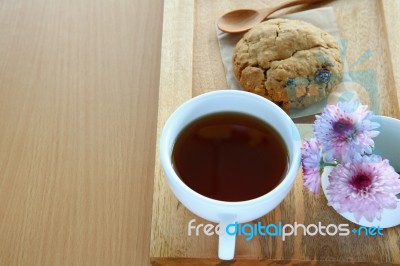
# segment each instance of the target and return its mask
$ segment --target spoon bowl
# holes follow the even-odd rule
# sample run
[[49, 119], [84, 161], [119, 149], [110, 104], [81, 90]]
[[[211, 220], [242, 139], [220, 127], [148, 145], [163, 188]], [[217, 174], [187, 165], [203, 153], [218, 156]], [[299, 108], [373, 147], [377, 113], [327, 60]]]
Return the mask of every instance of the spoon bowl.
[[223, 31], [232, 33], [235, 32], [243, 32], [255, 26], [264, 19], [262, 15], [258, 10], [252, 9], [240, 9], [238, 10], [234, 10], [225, 14], [219, 19], [218, 23], [218, 27]]
[[221, 31], [229, 33], [239, 33], [247, 31], [267, 18], [268, 16], [277, 11], [284, 8], [297, 5], [315, 3], [323, 0], [288, 0], [275, 5], [261, 9], [239, 9], [231, 11], [225, 14], [218, 19], [217, 24], [218, 27]]

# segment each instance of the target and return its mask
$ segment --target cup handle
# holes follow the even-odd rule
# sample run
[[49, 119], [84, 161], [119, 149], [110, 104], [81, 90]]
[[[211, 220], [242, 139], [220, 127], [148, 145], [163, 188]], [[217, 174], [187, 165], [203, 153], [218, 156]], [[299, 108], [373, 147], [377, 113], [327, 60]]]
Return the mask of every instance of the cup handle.
[[[234, 234], [229, 234], [226, 227], [232, 224], [235, 224], [235, 220], [236, 216], [234, 215], [222, 215], [220, 224], [222, 233], [219, 234], [218, 256], [220, 260], [232, 260], [234, 257], [235, 250], [236, 232], [236, 227], [235, 229]], [[232, 232], [232, 229], [228, 231]]]

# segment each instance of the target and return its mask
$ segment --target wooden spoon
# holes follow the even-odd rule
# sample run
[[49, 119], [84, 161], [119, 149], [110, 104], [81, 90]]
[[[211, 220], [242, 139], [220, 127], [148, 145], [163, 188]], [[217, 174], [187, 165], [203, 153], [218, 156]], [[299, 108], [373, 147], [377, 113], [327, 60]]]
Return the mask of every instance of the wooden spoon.
[[323, 0], [291, 0], [289, 1], [285, 1], [278, 4], [277, 5], [262, 9], [242, 9], [234, 10], [225, 14], [217, 20], [217, 25], [220, 30], [225, 32], [232, 33], [237, 33], [244, 32], [250, 29], [265, 19], [270, 15], [278, 10], [288, 7], [298, 5], [315, 3]]

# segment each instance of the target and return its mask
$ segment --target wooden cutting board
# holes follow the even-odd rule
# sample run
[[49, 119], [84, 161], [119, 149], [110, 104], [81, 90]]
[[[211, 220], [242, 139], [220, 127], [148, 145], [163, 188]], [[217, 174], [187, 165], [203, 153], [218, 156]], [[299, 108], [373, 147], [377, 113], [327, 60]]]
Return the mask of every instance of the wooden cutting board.
[[[290, 237], [284, 241], [277, 237], [257, 237], [247, 242], [243, 236], [237, 238], [236, 254], [233, 262], [221, 264], [217, 257], [217, 236], [209, 237], [202, 234], [198, 236], [188, 236], [188, 222], [196, 218], [196, 224], [208, 222], [193, 214], [180, 204], [168, 188], [160, 163], [157, 143], [155, 163], [153, 205], [150, 255], [153, 265], [330, 265], [335, 262], [342, 266], [351, 263], [359, 265], [390, 263], [400, 264], [400, 227], [385, 229], [383, 237], [374, 237], [350, 235], [345, 237], [333, 236], [302, 236]], [[210, 91], [227, 88], [227, 86], [215, 31], [215, 22], [220, 15], [232, 9], [242, 7], [262, 7], [273, 1], [251, 0], [240, 1], [218, 0], [169, 0], [164, 2], [164, 23], [162, 47], [157, 136], [157, 141], [163, 126], [170, 114], [181, 104], [194, 96]], [[354, 74], [355, 78], [367, 80], [372, 77], [378, 92], [375, 99], [369, 99], [378, 103], [380, 114], [400, 118], [399, 103], [400, 89], [400, 37], [400, 21], [398, 17], [400, 10], [400, 3], [396, 0], [336, 0], [322, 3], [311, 7], [333, 6], [336, 15], [339, 32], [347, 44], [346, 57], [349, 67], [349, 72]], [[303, 189], [301, 172], [299, 172], [295, 185], [287, 197], [275, 210], [258, 220], [265, 224], [278, 222], [294, 224], [294, 222], [305, 224], [317, 223], [328, 224], [348, 223], [352, 227], [358, 227], [343, 218], [327, 205], [326, 199], [323, 194], [316, 196]], [[294, 7], [287, 12], [299, 11], [307, 8]], [[368, 74], [359, 76], [358, 73]]]

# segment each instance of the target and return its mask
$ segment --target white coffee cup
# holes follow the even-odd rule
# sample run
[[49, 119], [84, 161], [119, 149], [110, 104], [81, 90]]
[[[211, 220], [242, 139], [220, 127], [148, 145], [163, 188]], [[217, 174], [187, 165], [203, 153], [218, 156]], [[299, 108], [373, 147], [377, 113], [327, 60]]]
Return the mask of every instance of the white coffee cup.
[[[274, 209], [285, 197], [292, 187], [298, 172], [301, 154], [300, 150], [301, 142], [300, 135], [295, 125], [288, 115], [274, 103], [260, 96], [247, 92], [235, 90], [220, 90], [203, 94], [191, 99], [179, 107], [169, 118], [164, 126], [160, 139], [160, 157], [167, 181], [171, 189], [180, 202], [193, 213], [207, 220], [221, 224], [223, 228], [232, 223], [244, 223], [257, 219]], [[174, 144], [179, 134], [189, 123], [198, 118], [208, 114], [227, 111], [243, 113], [257, 117], [272, 126], [279, 132], [287, 147], [289, 162], [289, 166], [285, 177], [277, 187], [268, 193], [257, 198], [238, 202], [229, 202], [212, 199], [198, 193], [187, 186], [179, 177], [173, 167], [171, 158]], [[219, 246], [218, 255], [220, 259], [227, 260], [233, 259], [235, 246], [235, 236], [226, 233], [219, 236]]]

